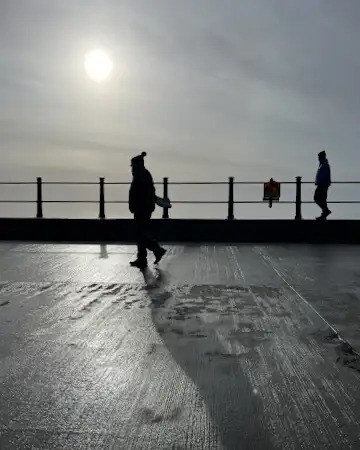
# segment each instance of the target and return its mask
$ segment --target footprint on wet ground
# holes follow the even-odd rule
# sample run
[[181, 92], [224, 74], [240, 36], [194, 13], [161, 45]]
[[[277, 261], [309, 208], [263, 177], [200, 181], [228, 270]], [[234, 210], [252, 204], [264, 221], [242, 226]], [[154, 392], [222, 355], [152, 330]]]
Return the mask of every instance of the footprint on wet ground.
[[157, 412], [150, 408], [143, 408], [141, 412], [141, 415], [144, 422], [151, 423], [158, 423], [164, 421], [173, 421], [178, 419], [178, 418], [181, 414], [181, 409], [178, 407], [176, 407], [169, 411], [165, 411], [164, 413], [157, 413]]
[[101, 302], [101, 298], [95, 298], [86, 305], [83, 306], [82, 311], [91, 311], [92, 306], [94, 306], [96, 304]]

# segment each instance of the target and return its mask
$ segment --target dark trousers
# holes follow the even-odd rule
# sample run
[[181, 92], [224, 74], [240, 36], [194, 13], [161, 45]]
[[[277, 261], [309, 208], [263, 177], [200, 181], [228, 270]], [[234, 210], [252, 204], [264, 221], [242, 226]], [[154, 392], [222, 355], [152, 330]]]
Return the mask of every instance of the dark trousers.
[[160, 247], [156, 240], [150, 235], [150, 225], [151, 213], [135, 213], [134, 216], [136, 237], [137, 247], [137, 256], [139, 260], [146, 260], [147, 256], [147, 250], [151, 251], [155, 254], [160, 251]]
[[322, 209], [322, 213], [324, 214], [324, 213], [328, 212], [327, 199], [328, 191], [328, 187], [326, 186], [317, 186], [315, 191], [314, 198], [315, 203]]

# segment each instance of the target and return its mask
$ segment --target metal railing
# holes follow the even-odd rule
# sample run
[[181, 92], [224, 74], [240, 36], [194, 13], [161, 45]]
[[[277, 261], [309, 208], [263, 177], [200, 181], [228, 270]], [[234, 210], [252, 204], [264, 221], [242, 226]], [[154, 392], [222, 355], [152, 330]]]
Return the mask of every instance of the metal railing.
[[[33, 182], [0, 182], [0, 186], [22, 185], [31, 186], [36, 186], [36, 200], [6, 200], [0, 199], [0, 203], [36, 203], [36, 218], [43, 218], [43, 205], [51, 203], [68, 203], [99, 204], [99, 213], [98, 217], [101, 219], [106, 219], [105, 210], [105, 204], [126, 204], [128, 200], [105, 200], [105, 186], [116, 185], [125, 185], [129, 186], [131, 182], [105, 182], [105, 177], [100, 177], [98, 182], [71, 182], [49, 181], [43, 181], [40, 176]], [[234, 205], [239, 204], [264, 204], [263, 200], [235, 200], [234, 193], [234, 187], [238, 185], [256, 185], [263, 186], [264, 182], [250, 181], [235, 181], [234, 177], [229, 177], [228, 181], [202, 182], [169, 182], [169, 178], [165, 177], [162, 182], [156, 182], [155, 185], [162, 185], [163, 197], [168, 199], [169, 195], [169, 186], [199, 186], [222, 185], [228, 187], [228, 198], [223, 200], [182, 200], [172, 201], [172, 204], [227, 204], [228, 213], [226, 219], [231, 220], [235, 219], [234, 212]], [[43, 186], [47, 185], [71, 185], [82, 186], [86, 185], [99, 186], [99, 200], [43, 200]], [[302, 201], [302, 189], [303, 185], [313, 185], [313, 182], [306, 182], [302, 181], [302, 177], [298, 176], [295, 181], [281, 182], [280, 185], [296, 185], [295, 201], [279, 200], [276, 204], [295, 204], [295, 220], [302, 220], [302, 205], [314, 203], [313, 201]], [[360, 201], [356, 201], [339, 200], [337, 201], [329, 201], [328, 204], [359, 204]], [[344, 185], [360, 184], [360, 181], [338, 181], [331, 184]], [[164, 206], [163, 211], [162, 218], [169, 219], [169, 209]]]

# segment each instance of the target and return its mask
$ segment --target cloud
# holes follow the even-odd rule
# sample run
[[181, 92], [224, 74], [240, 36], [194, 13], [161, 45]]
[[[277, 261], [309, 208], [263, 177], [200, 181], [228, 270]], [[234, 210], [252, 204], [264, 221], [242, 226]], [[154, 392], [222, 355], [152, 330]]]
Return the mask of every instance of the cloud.
[[[357, 23], [360, 7], [357, 0], [340, 3], [334, 0], [272, 0], [235, 1], [227, 0], [170, 1], [166, 0], [110, 1], [91, 0], [87, 1], [4, 0], [0, 4], [0, 49], [2, 56], [0, 67], [0, 141], [2, 164], [13, 164], [14, 156], [7, 153], [6, 148], [22, 153], [19, 164], [43, 164], [45, 154], [64, 149], [56, 158], [46, 158], [61, 170], [73, 159], [84, 158], [83, 170], [93, 170], [92, 165], [102, 164], [101, 173], [113, 173], [116, 157], [124, 164], [130, 155], [144, 149], [152, 154], [154, 165], [165, 172], [167, 164], [172, 176], [181, 169], [178, 177], [184, 179], [191, 173], [190, 166], [201, 168], [200, 177], [210, 179], [235, 167], [240, 176], [278, 173], [289, 179], [300, 171], [313, 175], [317, 151], [323, 147], [328, 149], [335, 170], [344, 175], [347, 169], [355, 173], [355, 163], [360, 161], [357, 145], [357, 129], [360, 113], [358, 84], [360, 65], [358, 61], [360, 30]], [[84, 77], [82, 65], [85, 51], [101, 44], [111, 50], [117, 69], [113, 81], [97, 87]], [[91, 164], [86, 155], [98, 155]], [[27, 141], [29, 149], [26, 153], [22, 150]]]

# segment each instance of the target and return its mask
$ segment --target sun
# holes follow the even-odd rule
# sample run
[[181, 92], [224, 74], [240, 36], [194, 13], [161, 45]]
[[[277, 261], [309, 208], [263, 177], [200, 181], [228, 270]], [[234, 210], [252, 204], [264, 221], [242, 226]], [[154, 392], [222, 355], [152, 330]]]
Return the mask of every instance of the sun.
[[84, 65], [85, 71], [88, 77], [95, 82], [99, 83], [103, 82], [108, 79], [113, 69], [113, 63], [107, 53], [100, 49], [96, 49], [88, 52], [85, 56]]

